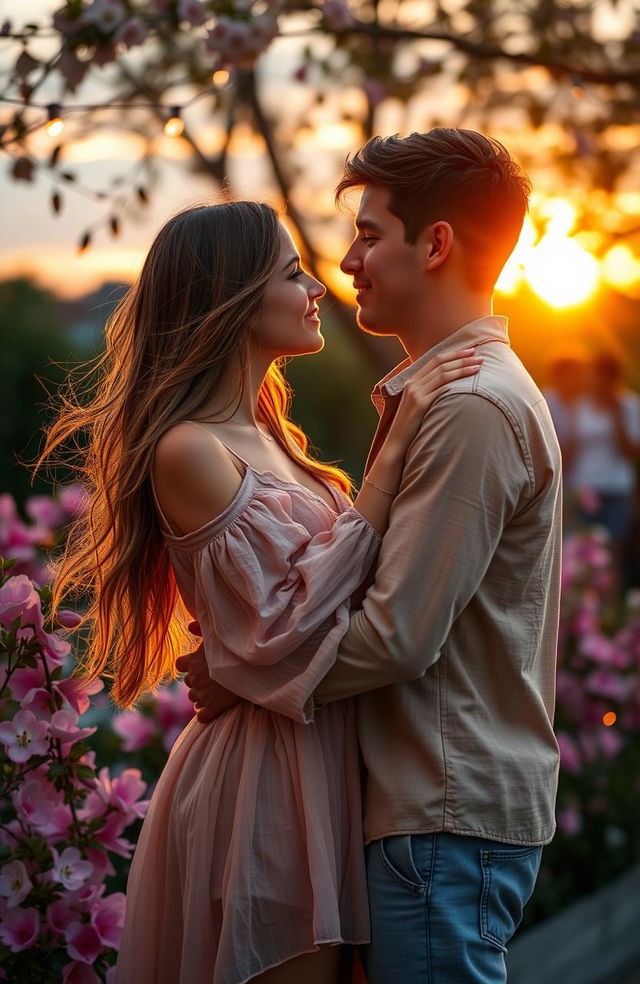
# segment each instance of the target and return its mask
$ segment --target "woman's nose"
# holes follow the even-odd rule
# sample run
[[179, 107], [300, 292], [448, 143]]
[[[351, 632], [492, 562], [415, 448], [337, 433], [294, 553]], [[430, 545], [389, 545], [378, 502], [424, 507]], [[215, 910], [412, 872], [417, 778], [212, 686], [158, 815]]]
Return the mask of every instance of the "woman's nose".
[[313, 279], [308, 291], [308, 295], [312, 298], [316, 298], [323, 297], [326, 293], [326, 287], [322, 283], [317, 280]]

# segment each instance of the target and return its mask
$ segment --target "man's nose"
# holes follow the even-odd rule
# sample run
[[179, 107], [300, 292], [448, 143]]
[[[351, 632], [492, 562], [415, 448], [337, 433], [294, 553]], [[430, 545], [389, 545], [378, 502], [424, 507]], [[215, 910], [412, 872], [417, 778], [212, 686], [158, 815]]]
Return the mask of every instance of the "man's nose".
[[354, 246], [351, 246], [343, 258], [340, 263], [340, 269], [345, 273], [355, 272], [361, 265], [360, 259]]

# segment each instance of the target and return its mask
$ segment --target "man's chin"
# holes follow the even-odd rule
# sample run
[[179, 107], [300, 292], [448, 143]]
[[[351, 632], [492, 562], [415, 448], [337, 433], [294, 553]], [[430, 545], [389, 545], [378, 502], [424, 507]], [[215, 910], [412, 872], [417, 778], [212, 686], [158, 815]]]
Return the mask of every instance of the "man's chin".
[[386, 337], [396, 335], [396, 331], [389, 327], [384, 326], [376, 322], [368, 313], [365, 313], [359, 308], [356, 316], [357, 324], [361, 331], [375, 336]]

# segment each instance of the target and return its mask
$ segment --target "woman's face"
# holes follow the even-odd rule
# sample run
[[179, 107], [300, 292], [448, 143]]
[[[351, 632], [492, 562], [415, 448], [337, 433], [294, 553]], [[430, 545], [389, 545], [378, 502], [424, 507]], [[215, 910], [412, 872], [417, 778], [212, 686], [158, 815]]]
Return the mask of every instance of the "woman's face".
[[324, 286], [302, 269], [298, 252], [287, 230], [280, 225], [280, 255], [276, 270], [267, 285], [254, 332], [255, 339], [260, 349], [272, 360], [281, 356], [301, 355], [319, 351], [325, 343], [320, 331], [317, 302], [326, 292]]

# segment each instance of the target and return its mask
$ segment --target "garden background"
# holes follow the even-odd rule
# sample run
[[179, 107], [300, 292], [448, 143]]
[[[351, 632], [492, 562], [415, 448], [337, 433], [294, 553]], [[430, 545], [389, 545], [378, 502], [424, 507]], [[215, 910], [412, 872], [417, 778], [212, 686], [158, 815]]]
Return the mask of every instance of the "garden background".
[[[124, 880], [144, 803], [175, 737], [192, 714], [182, 683], [175, 683], [133, 711], [115, 715], [105, 691], [88, 694], [69, 681], [74, 653], [62, 627], [47, 622], [47, 559], [63, 541], [65, 524], [83, 507], [82, 491], [68, 484], [68, 476], [29, 473], [46, 416], [46, 390], [55, 391], [70, 366], [100, 353], [105, 319], [136, 273], [155, 232], [180, 206], [229, 194], [271, 201], [282, 210], [306, 263], [330, 288], [322, 307], [325, 350], [286, 367], [295, 392], [293, 415], [327, 459], [337, 459], [359, 480], [375, 422], [368, 391], [402, 354], [393, 342], [368, 338], [356, 330], [351, 286], [336, 265], [351, 236], [351, 218], [335, 212], [332, 192], [345, 157], [370, 135], [449, 125], [479, 129], [503, 140], [532, 176], [534, 191], [525, 230], [496, 292], [495, 311], [510, 316], [511, 343], [541, 386], [547, 385], [550, 360], [565, 351], [612, 349], [624, 358], [628, 384], [640, 391], [640, 7], [632, 0], [467, 0], [69, 0], [63, 4], [33, 0], [27, 6], [0, 1], [0, 128], [2, 215], [0, 234], [0, 376], [4, 405], [0, 423], [0, 554], [17, 559], [0, 591], [2, 813], [0, 817], [0, 962], [11, 979], [92, 983], [109, 978], [122, 920]], [[636, 591], [619, 600], [611, 593], [611, 556], [603, 533], [589, 530], [569, 540], [565, 551], [557, 724], [563, 757], [556, 840], [546, 850], [539, 882], [525, 924], [538, 923], [640, 861], [640, 600]]]

